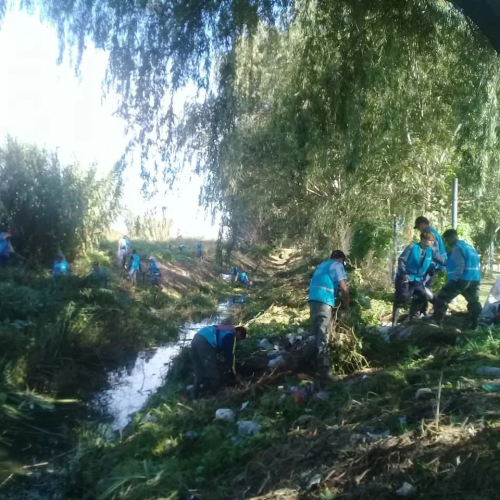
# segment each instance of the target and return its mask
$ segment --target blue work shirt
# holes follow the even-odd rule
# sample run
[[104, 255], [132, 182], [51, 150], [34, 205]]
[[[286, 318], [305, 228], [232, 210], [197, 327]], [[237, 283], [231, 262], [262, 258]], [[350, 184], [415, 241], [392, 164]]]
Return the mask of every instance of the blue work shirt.
[[213, 347], [222, 351], [224, 355], [224, 358], [227, 364], [231, 369], [233, 374], [236, 374], [235, 361], [235, 357], [234, 353], [236, 345], [236, 337], [234, 328], [229, 325], [214, 325], [205, 327], [198, 331], [197, 334], [203, 336], [209, 343]]
[[335, 304], [335, 299], [339, 282], [342, 280], [347, 280], [347, 278], [343, 264], [332, 259], [329, 259], [318, 266], [315, 271], [311, 280], [309, 288], [309, 295], [308, 300], [322, 302], [333, 307]]

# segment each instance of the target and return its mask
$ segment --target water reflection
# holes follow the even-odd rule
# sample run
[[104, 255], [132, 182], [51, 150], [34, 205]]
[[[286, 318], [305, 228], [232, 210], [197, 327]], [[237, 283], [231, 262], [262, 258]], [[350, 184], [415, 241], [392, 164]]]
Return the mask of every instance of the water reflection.
[[196, 332], [201, 328], [208, 325], [223, 323], [231, 308], [245, 301], [244, 296], [235, 296], [219, 305], [215, 316], [196, 323], [185, 323], [179, 333], [179, 340], [155, 349], [149, 349], [140, 352], [135, 360], [132, 360], [121, 368], [109, 373], [108, 377], [109, 387], [94, 398], [93, 404], [98, 406], [112, 417], [110, 425], [113, 430], [123, 429], [131, 420], [134, 414], [144, 406], [148, 398], [161, 386], [168, 371], [170, 363], [184, 345], [190, 342]]

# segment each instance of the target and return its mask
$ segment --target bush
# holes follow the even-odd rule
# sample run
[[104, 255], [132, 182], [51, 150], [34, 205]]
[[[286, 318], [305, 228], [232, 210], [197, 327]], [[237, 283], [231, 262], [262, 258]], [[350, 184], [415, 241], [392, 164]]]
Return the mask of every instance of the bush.
[[119, 163], [106, 179], [97, 179], [95, 168], [85, 172], [76, 165], [62, 166], [59, 162], [57, 155], [30, 145], [21, 144], [9, 138], [6, 143], [0, 150], [0, 223], [11, 228], [13, 232], [12, 242], [17, 251], [32, 261], [51, 262], [60, 250], [73, 259], [80, 250], [87, 250], [96, 245], [118, 213], [119, 207], [118, 202], [121, 192], [121, 173], [123, 165]]

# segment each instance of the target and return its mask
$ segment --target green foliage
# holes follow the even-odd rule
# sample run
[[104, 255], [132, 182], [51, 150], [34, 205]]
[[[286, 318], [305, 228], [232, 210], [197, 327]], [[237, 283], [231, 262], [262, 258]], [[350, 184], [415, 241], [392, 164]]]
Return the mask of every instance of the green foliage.
[[50, 153], [37, 147], [19, 143], [9, 138], [0, 149], [0, 221], [11, 228], [13, 232], [12, 243], [16, 250], [31, 261], [51, 262], [59, 251], [63, 251], [72, 260], [81, 250], [89, 250], [96, 246], [118, 213], [121, 188], [121, 172], [124, 165], [118, 164], [108, 176], [102, 179], [97, 178], [95, 167], [84, 172], [78, 165], [62, 166], [55, 153]]
[[156, 210], [150, 210], [141, 216], [135, 215], [128, 211], [126, 214], [125, 222], [128, 230], [128, 235], [133, 238], [149, 241], [160, 241], [165, 242], [170, 238], [171, 234], [172, 220], [166, 217], [166, 211], [162, 210], [161, 218], [157, 216]]
[[354, 224], [349, 256], [352, 261], [363, 261], [370, 251], [375, 258], [379, 258], [386, 257], [389, 249], [391, 245], [393, 236], [392, 229], [387, 223], [384, 224], [367, 221], [360, 221]]

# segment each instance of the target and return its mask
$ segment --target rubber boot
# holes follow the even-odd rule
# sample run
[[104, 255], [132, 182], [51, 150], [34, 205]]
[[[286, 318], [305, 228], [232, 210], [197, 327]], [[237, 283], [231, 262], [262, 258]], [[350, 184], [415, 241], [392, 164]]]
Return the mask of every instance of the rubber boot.
[[392, 327], [396, 327], [398, 325], [399, 309], [398, 307], [394, 306], [393, 308], [392, 323]]

